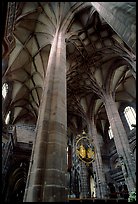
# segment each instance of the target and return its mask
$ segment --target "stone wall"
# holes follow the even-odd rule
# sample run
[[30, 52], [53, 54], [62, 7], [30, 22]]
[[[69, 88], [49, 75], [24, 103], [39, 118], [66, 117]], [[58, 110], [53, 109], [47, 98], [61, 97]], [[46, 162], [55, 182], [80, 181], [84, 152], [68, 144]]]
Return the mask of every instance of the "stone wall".
[[19, 124], [17, 125], [16, 125], [17, 141], [18, 142], [30, 143], [32, 142], [33, 144], [36, 135], [35, 130], [35, 125]]

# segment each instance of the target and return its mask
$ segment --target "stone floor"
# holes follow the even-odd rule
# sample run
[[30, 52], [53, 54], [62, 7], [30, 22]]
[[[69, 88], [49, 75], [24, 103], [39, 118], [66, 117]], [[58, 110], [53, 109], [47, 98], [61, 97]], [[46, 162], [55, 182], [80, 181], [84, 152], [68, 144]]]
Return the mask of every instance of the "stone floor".
[[101, 201], [103, 203], [128, 203], [128, 200], [126, 199], [99, 199], [87, 198], [83, 199], [75, 198], [70, 198], [70, 200], [69, 198], [67, 202], [76, 203], [82, 202], [91, 203], [97, 203]]

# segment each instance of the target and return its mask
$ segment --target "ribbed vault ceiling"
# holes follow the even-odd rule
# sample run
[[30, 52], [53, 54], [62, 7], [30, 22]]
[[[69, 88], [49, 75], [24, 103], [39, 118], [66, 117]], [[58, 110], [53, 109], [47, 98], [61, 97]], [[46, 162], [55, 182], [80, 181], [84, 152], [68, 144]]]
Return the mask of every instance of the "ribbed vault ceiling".
[[94, 115], [99, 114], [99, 117], [103, 120], [107, 118], [101, 99], [102, 94], [105, 90], [113, 92], [116, 101], [118, 105], [125, 100], [130, 101], [135, 100], [135, 81], [132, 75], [130, 65], [132, 54], [129, 49], [113, 30], [111, 28], [99, 15], [95, 10], [90, 3], [78, 12], [77, 11], [79, 6], [84, 3], [68, 2], [23, 2], [19, 17], [17, 17], [14, 28], [15, 47], [10, 54], [9, 63], [4, 77], [6, 82], [12, 82], [13, 86], [13, 90], [9, 109], [14, 111], [13, 120], [14, 124], [22, 120], [28, 120], [35, 123], [38, 116], [38, 109], [40, 105], [44, 79], [46, 72], [49, 54], [53, 38], [57, 29], [63, 24], [70, 13], [74, 13], [74, 16], [71, 21], [66, 34], [67, 60], [67, 87], [68, 121], [68, 125], [73, 127], [78, 126], [86, 126], [85, 122], [86, 116], [91, 118], [92, 106], [92, 101], [97, 100], [94, 110]]

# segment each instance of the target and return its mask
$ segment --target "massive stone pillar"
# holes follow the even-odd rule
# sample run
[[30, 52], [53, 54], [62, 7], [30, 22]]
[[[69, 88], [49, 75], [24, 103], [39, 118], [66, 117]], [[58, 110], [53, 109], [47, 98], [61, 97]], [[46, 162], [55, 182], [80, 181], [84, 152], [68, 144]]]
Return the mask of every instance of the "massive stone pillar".
[[[91, 2], [92, 4], [99, 14], [99, 15], [103, 17], [104, 19], [112, 28], [120, 37], [130, 48], [133, 52], [135, 55], [136, 53], [136, 2]], [[131, 57], [131, 55], [129, 60], [132, 68], [132, 70], [131, 70], [134, 77], [135, 79], [136, 77], [136, 60], [135, 56]]]
[[98, 139], [98, 135], [96, 127], [94, 122], [94, 118], [91, 119], [93, 120], [89, 120], [89, 130], [90, 138], [93, 139], [93, 143], [95, 146], [96, 150], [95, 161], [93, 163], [93, 167], [95, 172], [96, 192], [96, 197], [99, 198], [105, 198], [107, 195], [107, 187], [106, 183], [105, 176], [103, 168], [101, 153], [101, 152]]
[[122, 169], [126, 183], [128, 187], [129, 192], [131, 192], [136, 186], [136, 174], [135, 176], [136, 171], [136, 167], [135, 160], [134, 160], [132, 152], [131, 153], [129, 142], [123, 125], [121, 119], [115, 102], [111, 94], [105, 94], [104, 97], [104, 101], [105, 107], [109, 121], [113, 134], [116, 147], [119, 158], [122, 165]]
[[136, 2], [92, 2], [92, 4], [98, 12], [113, 29], [136, 54]]
[[66, 94], [66, 48], [64, 36], [62, 32], [57, 31], [53, 40], [50, 52], [48, 64], [45, 78], [44, 82], [44, 86], [39, 115], [38, 119], [36, 141], [34, 145], [33, 153], [32, 158], [32, 164], [30, 167], [28, 178], [25, 191], [24, 202], [62, 202], [66, 200], [67, 196], [66, 194], [67, 190], [66, 178], [67, 176], [66, 172], [67, 170], [67, 154], [66, 150], [67, 146], [67, 138], [66, 134], [67, 126], [67, 117]]

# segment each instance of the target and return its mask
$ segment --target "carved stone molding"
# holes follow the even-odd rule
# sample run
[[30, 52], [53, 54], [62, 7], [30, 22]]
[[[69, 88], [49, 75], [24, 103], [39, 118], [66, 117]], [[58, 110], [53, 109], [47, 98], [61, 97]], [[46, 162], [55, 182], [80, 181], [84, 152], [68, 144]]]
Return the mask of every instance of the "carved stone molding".
[[6, 50], [6, 53], [9, 52], [14, 48], [15, 44], [15, 40], [13, 35], [14, 25], [15, 20], [17, 12], [18, 3], [16, 2], [8, 2], [8, 9], [6, 21], [5, 32], [4, 36], [4, 40], [8, 47], [8, 51], [7, 49], [5, 50], [5, 47], [4, 45], [4, 50], [3, 52], [5, 52], [3, 53], [4, 55]]

